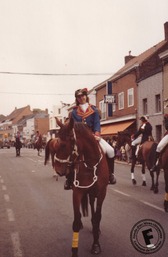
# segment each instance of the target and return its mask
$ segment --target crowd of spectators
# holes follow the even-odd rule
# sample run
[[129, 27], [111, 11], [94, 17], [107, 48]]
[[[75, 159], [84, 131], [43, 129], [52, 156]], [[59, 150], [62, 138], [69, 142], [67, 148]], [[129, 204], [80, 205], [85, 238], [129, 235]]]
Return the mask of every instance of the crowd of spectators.
[[128, 162], [126, 163], [131, 163], [131, 148], [129, 144], [127, 143], [126, 143], [122, 146], [119, 148], [117, 146], [117, 137], [113, 136], [115, 137], [112, 137], [112, 139], [108, 138], [105, 140], [114, 148], [115, 152], [115, 159], [121, 161]]

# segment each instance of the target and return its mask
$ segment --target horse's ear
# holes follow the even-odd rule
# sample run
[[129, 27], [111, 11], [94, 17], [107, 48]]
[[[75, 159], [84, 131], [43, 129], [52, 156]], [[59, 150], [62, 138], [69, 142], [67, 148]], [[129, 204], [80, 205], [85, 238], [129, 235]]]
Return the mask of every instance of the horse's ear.
[[63, 123], [56, 117], [55, 117], [57, 125], [62, 128], [63, 127]]

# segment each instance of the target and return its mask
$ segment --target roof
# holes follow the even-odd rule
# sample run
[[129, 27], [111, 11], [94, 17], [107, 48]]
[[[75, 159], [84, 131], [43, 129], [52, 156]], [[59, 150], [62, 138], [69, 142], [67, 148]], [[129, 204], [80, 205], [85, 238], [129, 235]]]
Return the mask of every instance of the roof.
[[150, 57], [157, 51], [161, 49], [167, 42], [168, 41], [164, 40], [162, 41], [150, 48], [144, 52], [140, 54], [140, 55], [133, 58], [129, 61], [119, 70], [111, 77], [110, 76], [109, 80], [114, 80], [123, 75], [130, 70], [131, 70], [139, 66], [146, 60]]
[[13, 120], [19, 116], [28, 106], [23, 107], [18, 109], [16, 107], [15, 110], [6, 117], [6, 120], [12, 121]]

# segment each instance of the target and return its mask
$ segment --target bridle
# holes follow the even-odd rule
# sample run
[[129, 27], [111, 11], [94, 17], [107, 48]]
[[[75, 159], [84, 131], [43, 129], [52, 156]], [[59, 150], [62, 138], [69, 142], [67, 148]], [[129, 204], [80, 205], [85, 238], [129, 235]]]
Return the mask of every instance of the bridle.
[[[102, 152], [99, 145], [98, 148], [99, 146], [100, 157], [97, 163], [92, 167], [88, 166], [85, 160], [78, 160], [79, 156], [80, 156], [78, 150], [76, 135], [74, 127], [72, 130], [73, 134], [73, 138], [72, 151], [69, 156], [65, 159], [62, 159], [58, 158], [55, 154], [55, 160], [59, 162], [60, 163], [67, 163], [69, 165], [74, 164], [75, 168], [74, 169], [74, 181], [73, 183], [75, 187], [82, 188], [89, 188], [93, 186], [97, 180], [98, 178], [96, 172], [97, 172], [97, 168], [103, 157]], [[82, 162], [83, 162], [84, 166], [88, 169], [93, 169], [93, 181], [90, 185], [84, 186], [80, 185], [80, 183], [78, 179], [77, 181], [77, 177], [78, 169], [80, 169], [75, 166], [78, 166], [79, 168], [79, 163]], [[73, 160], [72, 158], [73, 155]], [[75, 159], [74, 157], [75, 155]]]

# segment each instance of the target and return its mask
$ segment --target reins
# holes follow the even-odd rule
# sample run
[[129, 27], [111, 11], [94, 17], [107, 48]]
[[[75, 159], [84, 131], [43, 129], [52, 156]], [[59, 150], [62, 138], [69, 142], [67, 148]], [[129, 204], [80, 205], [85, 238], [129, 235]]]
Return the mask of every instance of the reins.
[[[77, 170], [75, 167], [74, 171], [75, 173], [74, 177], [74, 181], [73, 183], [75, 187], [82, 188], [88, 188], [92, 187], [95, 183], [97, 181], [98, 177], [96, 173], [98, 165], [101, 161], [103, 157], [102, 153], [101, 152], [100, 148], [99, 147], [100, 153], [101, 155], [99, 160], [93, 167], [93, 174], [94, 172], [93, 177], [93, 181], [90, 185], [86, 186], [82, 186], [78, 183], [80, 183], [79, 180], [76, 179], [77, 175]], [[89, 169], [91, 169], [86, 163], [85, 161], [84, 163], [85, 167]]]
[[[97, 169], [97, 168], [103, 157], [102, 152], [99, 146], [100, 157], [98, 161], [93, 167], [89, 167], [85, 161], [86, 160], [82, 160], [82, 161], [87, 169], [93, 169], [93, 182], [89, 185], [85, 186], [81, 186], [79, 180], [77, 180], [77, 176], [78, 170], [76, 167], [74, 170], [74, 181], [73, 183], [75, 187], [82, 188], [89, 188], [93, 186], [97, 180], [98, 178], [96, 173]], [[76, 161], [79, 156], [78, 148], [77, 144], [76, 140], [77, 141], [75, 130], [74, 128], [72, 129], [74, 142], [73, 147], [73, 149], [70, 155], [65, 159], [62, 159], [58, 158], [55, 154], [55, 160], [61, 163], [74, 164], [79, 164], [79, 159], [77, 163]], [[71, 160], [72, 156], [76, 155], [75, 156], [77, 157], [73, 160]]]

